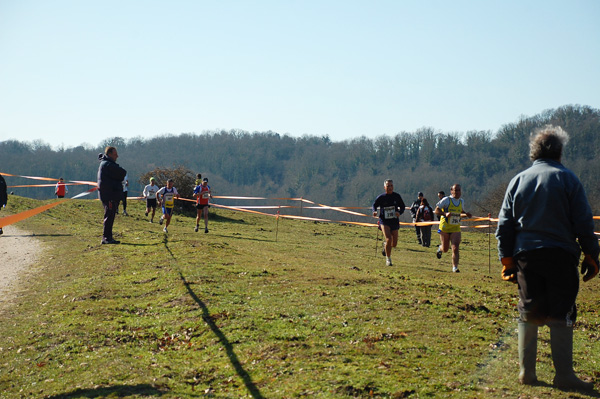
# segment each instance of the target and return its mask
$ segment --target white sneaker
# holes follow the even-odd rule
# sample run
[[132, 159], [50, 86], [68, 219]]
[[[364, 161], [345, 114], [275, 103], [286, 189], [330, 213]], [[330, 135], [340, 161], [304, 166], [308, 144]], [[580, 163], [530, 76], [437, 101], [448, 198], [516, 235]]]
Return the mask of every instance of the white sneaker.
[[452, 270], [454, 273], [458, 273], [460, 272], [458, 268], [459, 267], [453, 266]]
[[392, 263], [391, 258], [387, 258], [386, 261], [386, 266], [392, 266]]
[[163, 220], [164, 220], [162, 216], [159, 220], [159, 224], [162, 225], [163, 224]]
[[163, 229], [164, 233], [168, 233], [168, 232], [166, 225]]

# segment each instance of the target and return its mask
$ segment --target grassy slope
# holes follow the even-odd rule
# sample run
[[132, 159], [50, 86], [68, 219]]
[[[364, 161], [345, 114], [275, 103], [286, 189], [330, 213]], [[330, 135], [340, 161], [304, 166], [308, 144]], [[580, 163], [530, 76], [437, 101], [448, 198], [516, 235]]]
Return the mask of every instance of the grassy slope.
[[[211, 211], [210, 234], [193, 233], [193, 219], [176, 214], [167, 238], [158, 224], [147, 223], [141, 203], [130, 201], [130, 217], [118, 216], [114, 227], [120, 246], [99, 246], [102, 210], [95, 201], [70, 201], [18, 225], [33, 232], [50, 248], [13, 305], [0, 313], [0, 398], [40, 397], [55, 398], [107, 397], [170, 398], [214, 397], [281, 398], [311, 397], [322, 398], [441, 398], [511, 397], [532, 398], [563, 398], [566, 394], [548, 387], [522, 387], [515, 383], [518, 370], [516, 347], [516, 287], [499, 281], [494, 239], [492, 243], [492, 273], [488, 273], [488, 235], [471, 232], [463, 233], [461, 274], [451, 274], [449, 254], [437, 260], [433, 248], [426, 250], [416, 244], [412, 229], [402, 229], [393, 267], [386, 267], [382, 256], [375, 253], [375, 232], [373, 228], [281, 220], [275, 242], [276, 219], [219, 210]], [[583, 375], [598, 378], [597, 354], [600, 350], [597, 280], [582, 286], [580, 297], [580, 321], [576, 333], [576, 370]], [[542, 381], [551, 382], [553, 371], [549, 354], [547, 329], [542, 329], [538, 373]], [[38, 206], [39, 202], [15, 196], [11, 202], [13, 212]], [[588, 396], [571, 392], [573, 398]]]

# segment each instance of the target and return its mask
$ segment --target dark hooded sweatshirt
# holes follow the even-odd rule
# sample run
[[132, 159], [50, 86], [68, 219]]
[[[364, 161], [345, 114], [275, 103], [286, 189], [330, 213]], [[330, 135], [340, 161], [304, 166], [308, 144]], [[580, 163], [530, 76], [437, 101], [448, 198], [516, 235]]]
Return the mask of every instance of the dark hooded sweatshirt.
[[117, 201], [121, 199], [123, 194], [123, 189], [122, 182], [127, 174], [126, 170], [122, 168], [110, 158], [106, 155], [101, 153], [98, 156], [100, 163], [97, 176], [99, 197], [102, 202], [111, 201]]

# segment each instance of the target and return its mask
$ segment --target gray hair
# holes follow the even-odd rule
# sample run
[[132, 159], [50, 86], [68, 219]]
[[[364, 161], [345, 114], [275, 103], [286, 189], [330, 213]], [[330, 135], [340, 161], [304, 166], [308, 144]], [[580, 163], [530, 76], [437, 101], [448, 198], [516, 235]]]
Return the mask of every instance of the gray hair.
[[546, 125], [533, 131], [530, 137], [530, 151], [529, 156], [532, 161], [543, 158], [547, 158], [555, 160], [560, 160], [562, 155], [563, 148], [568, 142], [569, 136], [560, 126]]

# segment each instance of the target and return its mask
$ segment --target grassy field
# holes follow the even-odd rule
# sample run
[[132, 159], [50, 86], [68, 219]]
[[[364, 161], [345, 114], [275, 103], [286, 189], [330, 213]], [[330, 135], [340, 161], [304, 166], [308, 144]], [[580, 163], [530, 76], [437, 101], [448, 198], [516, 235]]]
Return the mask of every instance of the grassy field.
[[[114, 230], [122, 245], [100, 245], [102, 209], [98, 201], [72, 200], [16, 225], [33, 233], [48, 249], [19, 288], [17, 298], [0, 312], [0, 398], [490, 398], [586, 398], [600, 395], [557, 391], [549, 385], [553, 377], [547, 328], [540, 331], [538, 377], [547, 384], [527, 388], [517, 384], [518, 365], [516, 344], [517, 288], [500, 280], [494, 238], [491, 242], [491, 274], [489, 269], [489, 235], [471, 230], [463, 233], [460, 274], [452, 274], [449, 253], [438, 261], [433, 248], [418, 247], [412, 229], [400, 229], [399, 247], [393, 253], [394, 266], [386, 268], [384, 259], [375, 248], [375, 228], [280, 219], [276, 241], [275, 218], [211, 209], [210, 233], [193, 232], [194, 219], [176, 214], [166, 236], [159, 225], [147, 223], [141, 202], [129, 201], [130, 217], [117, 216]], [[580, 316], [575, 335], [575, 367], [580, 376], [599, 380], [599, 279], [583, 284], [579, 299]], [[11, 196], [9, 206], [13, 213], [45, 203]]]

